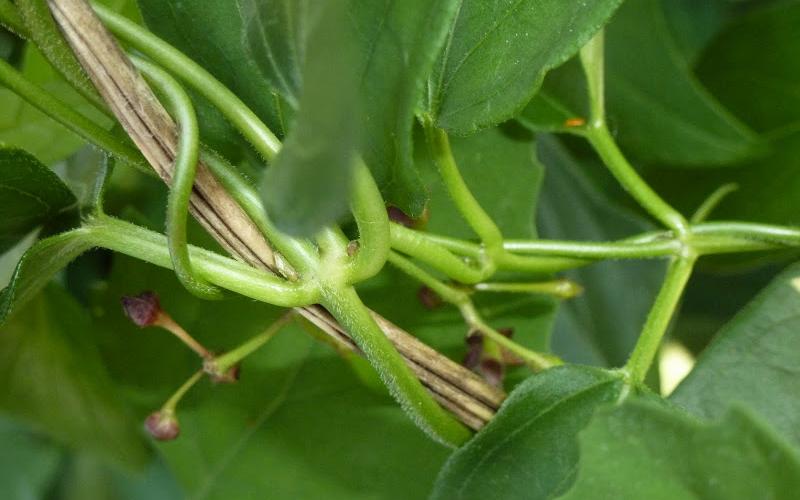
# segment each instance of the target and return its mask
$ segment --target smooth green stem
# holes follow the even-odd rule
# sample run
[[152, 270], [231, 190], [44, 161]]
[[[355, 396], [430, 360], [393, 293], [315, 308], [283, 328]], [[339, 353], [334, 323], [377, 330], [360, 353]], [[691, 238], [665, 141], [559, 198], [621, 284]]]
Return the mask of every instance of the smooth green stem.
[[487, 273], [485, 269], [477, 269], [466, 262], [460, 257], [453, 254], [446, 249], [422, 236], [423, 233], [409, 229], [397, 224], [390, 224], [391, 247], [418, 260], [445, 274], [450, 278], [465, 284], [473, 284], [484, 280], [489, 277], [491, 273]]
[[354, 173], [354, 187], [351, 208], [359, 233], [358, 248], [356, 253], [349, 264], [348, 275], [348, 283], [360, 282], [377, 274], [383, 267], [388, 257], [390, 246], [390, 236], [389, 221], [384, 200], [374, 179], [366, 165], [360, 161]]
[[57, 72], [63, 76], [66, 81], [94, 106], [98, 110], [110, 117], [107, 106], [80, 65], [71, 48], [64, 38], [52, 15], [47, 0], [16, 0], [16, 5], [21, 18], [25, 25], [32, 41]]
[[94, 144], [112, 154], [123, 161], [150, 175], [156, 175], [147, 165], [139, 151], [127, 143], [122, 141], [111, 133], [76, 111], [24, 77], [20, 73], [4, 60], [0, 59], [0, 82], [32, 105], [82, 138]]
[[635, 384], [643, 382], [657, 353], [663, 337], [666, 332], [692, 271], [696, 256], [689, 255], [676, 258], [671, 262], [667, 270], [665, 280], [648, 315], [641, 334], [631, 355], [624, 369]]
[[268, 127], [229, 89], [198, 64], [169, 44], [159, 38], [146, 29], [101, 5], [94, 3], [93, 8], [109, 30], [132, 47], [146, 55], [155, 62], [164, 67], [211, 102], [242, 134], [267, 161], [272, 160], [280, 149], [281, 143]]
[[188, 252], [187, 229], [190, 202], [199, 158], [199, 128], [193, 105], [189, 96], [171, 76], [156, 66], [136, 56], [131, 56], [132, 62], [159, 91], [178, 126], [179, 133], [166, 212], [166, 234], [171, 258], [176, 275], [183, 286], [194, 295], [203, 299], [221, 299], [223, 295], [220, 289], [208, 283], [194, 272]]
[[618, 242], [581, 242], [550, 240], [506, 240], [503, 247], [509, 251], [525, 254], [560, 256], [579, 258], [596, 259], [652, 258], [673, 255], [680, 250], [682, 245], [679, 241], [672, 239], [640, 243]]
[[290, 311], [281, 316], [278, 320], [273, 323], [263, 332], [251, 338], [235, 348], [215, 358], [213, 362], [215, 370], [219, 373], [226, 373], [242, 360], [260, 348], [270, 340], [287, 324], [294, 318], [294, 313]]
[[422, 385], [385, 335], [352, 287], [344, 288], [325, 288], [322, 293], [321, 303], [349, 333], [369, 361], [376, 370], [389, 391], [414, 422], [430, 436], [443, 444], [454, 447], [463, 444], [471, 435], [470, 431], [444, 410], [432, 397]]
[[[290, 279], [297, 279], [295, 268], [304, 274], [317, 267], [319, 259], [315, 246], [309, 241], [294, 238], [277, 229], [266, 214], [263, 203], [255, 188], [238, 173], [234, 167], [218, 154], [209, 149], [203, 148], [200, 157], [215, 177], [251, 219], [257, 227], [275, 247], [280, 253], [277, 264], [282, 275]], [[290, 261], [285, 262], [283, 256]]]
[[704, 221], [726, 196], [734, 192], [739, 189], [739, 185], [735, 183], [728, 183], [721, 186], [709, 195], [697, 209], [690, 219], [691, 224], [696, 224]]
[[439, 280], [422, 269], [409, 260], [394, 252], [390, 252], [388, 261], [405, 273], [427, 286], [437, 294], [445, 301], [457, 307], [470, 327], [479, 331], [495, 342], [524, 360], [533, 370], [540, 371], [562, 363], [556, 357], [531, 351], [511, 340], [485, 323], [478, 312], [470, 298], [468, 293], [448, 285]]
[[161, 409], [161, 411], [174, 415], [178, 404], [180, 401], [197, 382], [201, 379], [204, 374], [204, 370], [198, 370], [185, 382], [181, 386], [164, 404]]
[[19, 12], [17, 7], [9, 0], [0, 0], [0, 24], [8, 29], [23, 39], [28, 39], [30, 35]]
[[622, 153], [605, 125], [588, 128], [585, 136], [613, 175], [627, 192], [648, 212], [657, 220], [675, 232], [677, 236], [685, 235], [688, 231], [688, 223], [684, 217], [661, 198], [638, 174]]
[[564, 299], [574, 298], [583, 292], [583, 288], [573, 281], [566, 279], [559, 279], [557, 280], [538, 282], [487, 282], [475, 284], [473, 288], [477, 291], [495, 292], [502, 293], [525, 293], [549, 295]]
[[580, 51], [580, 58], [586, 76], [590, 107], [590, 127], [597, 127], [605, 125], [604, 82], [605, 78], [604, 71], [604, 30], [600, 29], [597, 33]]
[[[190, 246], [189, 253], [197, 273], [205, 279], [221, 287], [256, 300], [283, 307], [299, 307], [316, 303], [319, 296], [316, 286], [303, 282], [289, 282], [272, 274], [252, 267], [240, 262], [206, 250]], [[105, 216], [87, 219], [85, 226], [88, 231], [88, 237], [94, 245], [128, 255], [161, 267], [172, 269], [172, 263], [165, 236], [127, 222]]]
[[444, 184], [458, 210], [483, 243], [490, 262], [502, 253], [503, 236], [500, 230], [490, 216], [485, 212], [471, 192], [461, 175], [452, 152], [447, 134], [444, 130], [435, 127], [432, 120], [426, 119], [424, 125], [429, 144], [434, 161], [438, 168]]

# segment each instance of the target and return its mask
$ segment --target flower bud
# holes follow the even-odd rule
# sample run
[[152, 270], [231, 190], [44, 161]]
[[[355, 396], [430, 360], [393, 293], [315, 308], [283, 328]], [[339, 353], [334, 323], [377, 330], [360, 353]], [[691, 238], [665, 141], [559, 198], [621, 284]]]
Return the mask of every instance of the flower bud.
[[429, 310], [433, 310], [440, 307], [443, 303], [442, 298], [435, 292], [430, 288], [426, 286], [422, 286], [418, 291], [417, 295], [418, 299], [423, 306], [424, 307]]
[[152, 437], [160, 441], [169, 441], [177, 438], [180, 433], [180, 425], [173, 411], [161, 410], [150, 414], [145, 421], [145, 428]]
[[133, 323], [140, 327], [145, 327], [154, 325], [157, 321], [161, 313], [160, 301], [157, 294], [153, 292], [147, 291], [135, 296], [123, 296], [121, 301], [124, 312]]
[[491, 385], [497, 387], [501, 387], [505, 372], [503, 364], [496, 359], [486, 358], [481, 361], [479, 369], [485, 380]]

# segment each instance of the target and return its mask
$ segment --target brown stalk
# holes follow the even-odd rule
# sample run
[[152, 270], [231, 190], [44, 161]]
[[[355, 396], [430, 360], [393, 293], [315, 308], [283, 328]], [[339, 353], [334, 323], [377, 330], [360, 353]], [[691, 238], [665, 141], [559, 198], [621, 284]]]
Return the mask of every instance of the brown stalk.
[[[85, 0], [48, 0], [52, 14], [83, 67], [109, 107], [156, 172], [166, 183], [170, 185], [177, 140], [177, 126]], [[439, 403], [472, 429], [479, 429], [492, 417], [505, 397], [504, 393], [488, 384], [475, 374], [444, 356], [376, 313], [372, 312], [378, 324], [406, 361], [411, 369]], [[199, 164], [191, 202], [191, 213], [210, 234], [233, 256], [253, 266], [286, 276], [292, 273], [291, 267], [271, 246], [252, 221], [217, 181], [204, 164]], [[347, 333], [322, 306], [313, 305], [296, 309], [299, 313], [345, 348], [358, 352], [358, 348]]]

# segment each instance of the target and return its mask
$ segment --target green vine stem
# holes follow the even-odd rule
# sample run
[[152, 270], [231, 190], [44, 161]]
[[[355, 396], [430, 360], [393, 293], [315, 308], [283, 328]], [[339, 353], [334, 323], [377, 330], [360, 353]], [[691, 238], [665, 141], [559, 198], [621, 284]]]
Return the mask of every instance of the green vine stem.
[[667, 330], [668, 326], [691, 274], [696, 259], [695, 255], [690, 254], [673, 259], [667, 270], [665, 280], [648, 315], [641, 334], [627, 363], [624, 368], [631, 381], [637, 384], [643, 382], [657, 353], [663, 337]]
[[[305, 282], [289, 282], [273, 274], [252, 267], [240, 262], [209, 251], [189, 246], [189, 253], [196, 270], [201, 277], [221, 287], [256, 300], [283, 307], [298, 307], [316, 303], [319, 297], [316, 285]], [[94, 245], [128, 255], [161, 267], [172, 269], [172, 263], [165, 236], [124, 221], [106, 216], [96, 216], [88, 219], [81, 230]]]
[[177, 82], [162, 70], [139, 57], [131, 56], [132, 62], [145, 76], [149, 82], [159, 90], [178, 125], [179, 134], [171, 185], [169, 192], [166, 213], [166, 233], [169, 250], [176, 275], [183, 286], [194, 295], [203, 299], [221, 299], [223, 296], [220, 290], [198, 276], [194, 272], [189, 256], [187, 238], [187, 223], [189, 208], [199, 156], [199, 129], [195, 112], [190, 98]]
[[384, 267], [390, 248], [390, 235], [389, 222], [384, 200], [369, 170], [360, 159], [354, 173], [354, 187], [351, 208], [359, 233], [358, 247], [354, 256], [348, 264], [348, 283], [355, 283], [365, 280], [377, 274]]
[[267, 161], [272, 160], [280, 149], [281, 143], [268, 127], [230, 90], [194, 61], [144, 28], [95, 2], [92, 7], [109, 30], [132, 47], [144, 54], [192, 87], [212, 103], [243, 135]]
[[467, 323], [471, 328], [479, 331], [492, 341], [516, 355], [535, 371], [540, 371], [563, 363], [555, 356], [532, 351], [518, 344], [485, 323], [466, 292], [447, 285], [396, 252], [390, 252], [389, 257], [389, 262], [405, 273], [427, 286], [436, 293], [445, 301], [457, 307]]
[[557, 280], [538, 282], [484, 282], [476, 284], [472, 287], [476, 291], [487, 292], [510, 293], [524, 293], [548, 295], [563, 299], [573, 298], [579, 295], [583, 292], [583, 288], [576, 283], [567, 279], [559, 279]]
[[434, 439], [449, 446], [457, 446], [463, 444], [471, 435], [470, 431], [444, 410], [427, 392], [377, 324], [352, 287], [327, 286], [323, 286], [321, 303], [349, 333], [369, 361], [376, 370], [389, 391], [418, 426]]
[[580, 59], [583, 67], [587, 82], [587, 90], [589, 95], [590, 113], [589, 127], [600, 127], [605, 126], [605, 101], [604, 96], [605, 92], [604, 87], [605, 83], [604, 58], [604, 30], [602, 27], [597, 33], [580, 51]]
[[156, 175], [146, 164], [139, 151], [126, 142], [121, 140], [108, 131], [57, 99], [37, 85], [29, 81], [8, 63], [0, 58], [0, 82], [35, 107], [87, 141], [92, 143], [112, 154], [121, 160], [152, 176]]
[[483, 243], [488, 259], [482, 259], [481, 266], [488, 267], [493, 270], [494, 263], [503, 251], [502, 247], [503, 237], [500, 230], [493, 220], [482, 208], [462, 177], [452, 152], [447, 134], [444, 130], [437, 128], [430, 117], [424, 117], [423, 124], [434, 161], [438, 168], [442, 180], [458, 210]]

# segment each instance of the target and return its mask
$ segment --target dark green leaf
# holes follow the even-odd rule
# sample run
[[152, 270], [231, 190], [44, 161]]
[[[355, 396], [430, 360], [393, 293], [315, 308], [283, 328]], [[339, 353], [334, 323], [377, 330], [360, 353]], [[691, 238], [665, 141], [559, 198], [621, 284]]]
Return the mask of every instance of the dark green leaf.
[[800, 94], [797, 83], [800, 79], [800, 63], [795, 56], [800, 48], [800, 4], [793, 2], [780, 4], [771, 8], [759, 10], [741, 18], [724, 30], [705, 51], [698, 65], [698, 75], [717, 97], [747, 123], [760, 131], [767, 132], [798, 123], [800, 119]]
[[141, 464], [146, 459], [147, 451], [137, 423], [127, 414], [100, 362], [96, 348], [90, 341], [91, 322], [82, 309], [62, 290], [54, 286], [30, 301], [0, 328], [0, 408], [31, 423], [65, 444], [90, 450], [118, 463]]
[[721, 421], [709, 423], [698, 422], [675, 411], [633, 400], [620, 408], [599, 413], [580, 436], [581, 466], [575, 486], [563, 499], [615, 499], [689, 500], [700, 499], [749, 500], [754, 498], [793, 499], [800, 486], [800, 458], [795, 451], [788, 447], [768, 428], [744, 411], [729, 412]]
[[537, 91], [546, 72], [562, 63], [577, 52], [606, 21], [621, 2], [617, 0], [598, 0], [591, 2], [576, 0], [522, 0], [514, 2], [495, 0], [463, 0], [448, 41], [429, 84], [429, 106], [438, 126], [454, 133], [464, 134], [505, 121], [518, 113]]
[[0, 148], [0, 253], [4, 252], [32, 230], [77, 208], [77, 201], [75, 197], [58, 176], [32, 156], [23, 150]]
[[248, 42], [261, 64], [262, 71], [276, 83], [281, 83], [285, 98], [297, 99], [298, 113], [280, 152], [262, 180], [260, 190], [265, 207], [279, 228], [294, 235], [311, 236], [324, 226], [340, 218], [347, 211], [352, 169], [359, 139], [357, 80], [354, 64], [355, 48], [351, 33], [347, 28], [348, 20], [345, 0], [326, 0], [307, 8], [285, 4], [287, 16], [300, 25], [275, 23], [276, 11], [272, 2], [257, 2], [249, 0], [242, 14], [252, 19], [247, 28]]
[[[688, 63], [676, 46], [659, 0], [628, 0], [620, 9], [606, 29], [606, 71], [607, 117], [623, 148], [638, 160], [649, 163], [698, 167], [720, 166], [742, 161], [762, 151], [756, 136], [734, 117], [701, 86], [693, 75]], [[521, 122], [534, 130], [563, 131], [566, 118], [587, 117], [587, 103], [585, 81], [580, 65], [574, 61], [547, 75], [541, 96], [537, 96], [522, 113]]]
[[350, 0], [350, 10], [357, 32], [359, 54], [358, 73], [361, 79], [360, 92], [363, 119], [366, 124], [364, 132], [363, 156], [383, 190], [386, 201], [400, 208], [413, 217], [421, 215], [427, 197], [412, 159], [412, 122], [422, 93], [424, 81], [428, 76], [455, 14], [457, 2], [452, 0]]
[[795, 265], [782, 273], [723, 329], [702, 355], [693, 371], [671, 396], [672, 401], [703, 417], [718, 418], [734, 404], [742, 404], [761, 415], [776, 429], [800, 446], [800, 395], [797, 390], [800, 381], [800, 336], [796, 334], [800, 328], [800, 266]]
[[[611, 366], [618, 366], [624, 363], [633, 347], [645, 318], [663, 278], [663, 266], [660, 262], [606, 261], [566, 274], [585, 288], [584, 294], [561, 305], [557, 317], [553, 337], [553, 349], [573, 362]], [[541, 236], [549, 238], [606, 241], [627, 237], [651, 229], [650, 225], [634, 214], [620, 207], [588, 179], [581, 166], [554, 137], [541, 135], [538, 139], [539, 158], [547, 168], [537, 218]]]
[[483, 499], [552, 498], [565, 491], [573, 481], [578, 460], [577, 433], [586, 426], [598, 406], [616, 402], [626, 387], [621, 377], [606, 371], [587, 367], [570, 366], [552, 369], [528, 379], [513, 391], [493, 420], [467, 444], [452, 455], [438, 477], [433, 496], [436, 499]]
[[628, 0], [621, 8], [607, 30], [607, 89], [609, 104], [609, 118], [617, 129], [622, 145], [644, 161], [692, 166], [719, 165], [739, 161], [753, 154], [756, 146], [755, 136], [731, 115], [695, 80], [688, 66], [678, 52], [667, 25], [662, 7], [658, 0]]
[[7, 321], [11, 315], [33, 298], [50, 280], [54, 275], [79, 255], [91, 248], [92, 244], [87, 241], [82, 229], [77, 229], [62, 234], [44, 239], [36, 243], [26, 251], [17, 265], [9, 283], [0, 293], [0, 325]]

